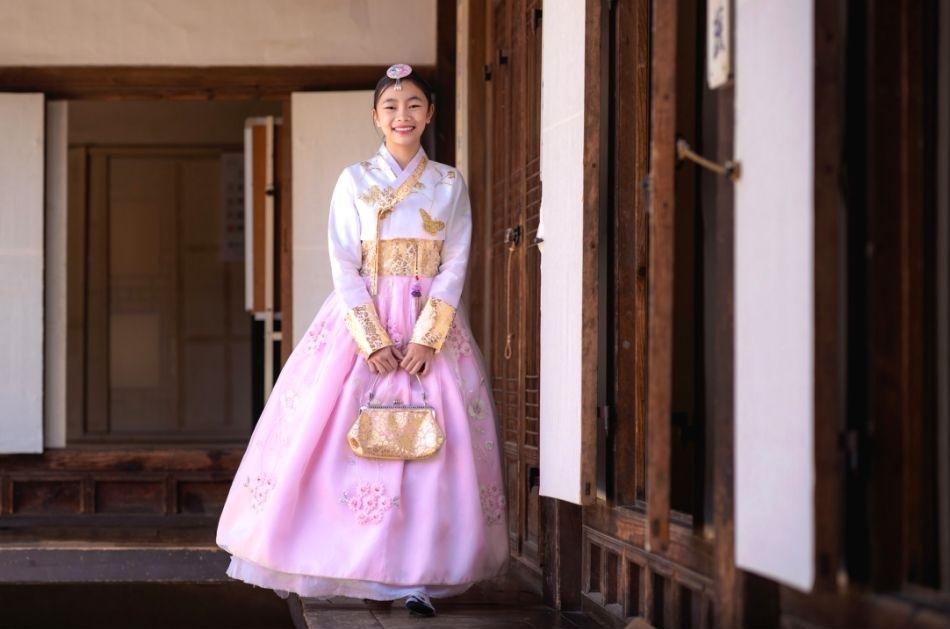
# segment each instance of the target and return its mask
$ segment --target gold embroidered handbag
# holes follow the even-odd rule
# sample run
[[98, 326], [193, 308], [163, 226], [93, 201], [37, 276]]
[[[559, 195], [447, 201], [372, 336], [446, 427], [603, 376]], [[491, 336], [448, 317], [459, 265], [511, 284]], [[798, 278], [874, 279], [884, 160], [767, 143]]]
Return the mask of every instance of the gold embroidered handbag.
[[369, 391], [368, 402], [361, 405], [358, 416], [348, 432], [347, 439], [352, 450], [361, 457], [381, 459], [414, 460], [426, 458], [438, 451], [444, 441], [444, 433], [436, 418], [435, 409], [428, 405], [425, 391], [420, 378], [416, 373], [422, 393], [422, 404], [404, 404], [397, 400], [390, 404], [380, 404], [374, 401], [374, 391], [378, 375]]

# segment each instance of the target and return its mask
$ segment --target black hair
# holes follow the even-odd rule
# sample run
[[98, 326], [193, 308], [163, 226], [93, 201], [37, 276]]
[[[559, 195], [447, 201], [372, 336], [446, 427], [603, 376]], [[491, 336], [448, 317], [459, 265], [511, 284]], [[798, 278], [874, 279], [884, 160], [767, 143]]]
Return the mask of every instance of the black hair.
[[[410, 82], [416, 85], [423, 93], [429, 106], [433, 104], [435, 95], [433, 88], [426, 80], [414, 71], [411, 71], [408, 75], [400, 79], [403, 82]], [[376, 107], [383, 92], [389, 87], [396, 83], [396, 79], [393, 79], [384, 74], [377, 83], [374, 94], [373, 106]]]

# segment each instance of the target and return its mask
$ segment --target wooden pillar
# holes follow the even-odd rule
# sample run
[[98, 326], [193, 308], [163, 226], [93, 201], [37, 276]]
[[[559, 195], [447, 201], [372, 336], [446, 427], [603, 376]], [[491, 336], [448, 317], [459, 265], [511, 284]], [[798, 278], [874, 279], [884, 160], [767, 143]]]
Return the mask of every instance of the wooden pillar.
[[582, 507], [558, 499], [541, 497], [542, 535], [542, 595], [545, 603], [558, 610], [575, 610], [581, 608], [582, 570]]
[[278, 256], [279, 262], [279, 309], [281, 313], [281, 365], [285, 364], [294, 348], [293, 338], [293, 255], [292, 217], [293, 213], [292, 198], [292, 168], [291, 151], [292, 147], [291, 110], [290, 98], [284, 98], [282, 102], [282, 122], [279, 131], [277, 167], [278, 189], [278, 211], [280, 232], [277, 237], [279, 248]]
[[443, 163], [455, 165], [455, 98], [457, 14], [456, 0], [439, 0], [437, 6], [437, 34], [436, 89], [437, 99], [435, 121], [435, 159]]
[[665, 552], [669, 543], [669, 519], [670, 497], [672, 352], [675, 183], [676, 61], [677, 3], [664, 0], [655, 0], [653, 10], [652, 107], [653, 135], [651, 151], [649, 302], [648, 330], [647, 411], [646, 423], [647, 459], [646, 487], [648, 527], [645, 546], [652, 552]]

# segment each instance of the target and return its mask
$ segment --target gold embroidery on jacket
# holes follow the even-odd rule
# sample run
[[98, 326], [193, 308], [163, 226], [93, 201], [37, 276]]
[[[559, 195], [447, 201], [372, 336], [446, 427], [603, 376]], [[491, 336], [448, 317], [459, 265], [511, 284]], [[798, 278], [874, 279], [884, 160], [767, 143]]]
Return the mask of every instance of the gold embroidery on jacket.
[[346, 312], [344, 319], [346, 325], [351, 335], [362, 353], [367, 356], [379, 349], [393, 344], [385, 329], [380, 322], [375, 306], [371, 301], [353, 308]]
[[385, 219], [391, 212], [393, 208], [398, 202], [396, 198], [396, 192], [391, 188], [381, 188], [377, 185], [373, 185], [365, 191], [359, 195], [359, 199], [377, 209], [378, 215], [380, 220]]
[[[417, 274], [422, 277], [433, 277], [438, 274], [441, 257], [442, 240], [403, 238], [385, 239], [379, 242], [379, 275], [410, 276]], [[362, 241], [362, 265], [359, 273], [364, 276], [370, 275], [376, 266], [376, 242], [371, 241]]]
[[438, 175], [439, 173], [440, 179], [436, 182], [434, 187], [441, 185], [452, 186], [456, 177], [457, 173], [455, 169], [450, 169], [444, 172], [438, 168], [434, 168], [434, 169]]
[[436, 298], [429, 298], [422, 310], [415, 324], [410, 342], [425, 345], [433, 348], [438, 352], [441, 348], [448, 334], [455, 315], [456, 309], [442, 299]]
[[395, 190], [390, 187], [383, 188], [378, 185], [373, 185], [360, 194], [358, 198], [376, 209], [380, 220], [385, 219], [392, 211], [395, 206], [407, 197], [416, 189], [420, 178], [428, 162], [427, 157], [422, 157], [412, 174]]
[[[376, 218], [374, 230], [374, 242], [378, 244], [380, 240], [380, 222], [390, 214], [395, 206], [413, 192], [423, 173], [429, 161], [424, 155], [410, 176], [394, 191], [389, 186], [384, 189], [375, 184], [358, 196], [359, 199], [374, 206], [376, 210]], [[374, 264], [370, 291], [371, 295], [377, 295], [377, 278], [379, 273], [378, 268]], [[377, 249], [374, 257], [378, 263], [380, 257]]]
[[424, 230], [431, 234], [436, 234], [445, 227], [445, 222], [433, 219], [425, 209], [419, 207], [419, 211], [422, 218]]

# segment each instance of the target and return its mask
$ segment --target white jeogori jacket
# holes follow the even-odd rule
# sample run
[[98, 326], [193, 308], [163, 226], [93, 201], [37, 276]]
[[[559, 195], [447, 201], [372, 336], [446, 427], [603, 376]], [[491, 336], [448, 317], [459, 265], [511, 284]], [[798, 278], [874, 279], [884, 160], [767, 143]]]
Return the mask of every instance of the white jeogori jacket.
[[405, 169], [401, 169], [383, 143], [371, 158], [349, 166], [342, 171], [332, 194], [328, 233], [330, 261], [334, 287], [347, 308], [346, 323], [364, 357], [392, 343], [378, 316], [373, 300], [379, 275], [414, 275], [433, 278], [426, 301], [419, 314], [410, 341], [432, 347], [439, 352], [452, 323], [463, 289], [470, 248], [472, 225], [470, 201], [465, 181], [454, 167], [429, 160], [421, 147]]

